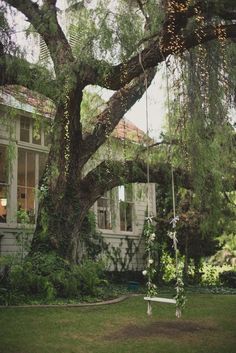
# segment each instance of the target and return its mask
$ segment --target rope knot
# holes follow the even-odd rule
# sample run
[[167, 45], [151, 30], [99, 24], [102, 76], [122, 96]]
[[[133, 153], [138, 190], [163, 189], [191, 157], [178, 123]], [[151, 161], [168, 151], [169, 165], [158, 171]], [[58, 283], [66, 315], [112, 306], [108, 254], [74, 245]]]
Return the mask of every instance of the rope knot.
[[171, 225], [172, 223], [172, 227], [175, 228], [177, 224], [177, 223], [179, 220], [179, 216], [178, 215], [174, 217], [170, 222]]

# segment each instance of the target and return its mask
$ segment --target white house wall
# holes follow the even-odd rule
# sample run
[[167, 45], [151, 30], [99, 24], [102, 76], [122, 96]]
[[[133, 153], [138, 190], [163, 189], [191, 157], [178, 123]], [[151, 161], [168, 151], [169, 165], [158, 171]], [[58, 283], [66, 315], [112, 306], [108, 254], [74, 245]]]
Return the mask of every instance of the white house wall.
[[[144, 184], [133, 184], [134, 190], [133, 209], [133, 230], [130, 232], [121, 231], [117, 222], [113, 226], [112, 230], [100, 230], [105, 241], [110, 247], [118, 247], [122, 239], [123, 243], [121, 250], [122, 254], [125, 255], [126, 243], [126, 237], [133, 240], [136, 245], [140, 244], [139, 250], [132, 260], [129, 269], [137, 270], [141, 270], [143, 266], [144, 243], [142, 237], [144, 221], [147, 210], [147, 186]], [[21, 252], [21, 243], [18, 239], [22, 234], [22, 225], [16, 223], [17, 199], [17, 157], [12, 165], [12, 170], [13, 176], [11, 179], [9, 197], [10, 197], [9, 202], [12, 206], [8, 211], [8, 219], [7, 223], [0, 223], [0, 255], [9, 255]], [[15, 129], [16, 134], [13, 141], [17, 147], [24, 147], [39, 152], [44, 152], [48, 149], [42, 146], [30, 145], [19, 141], [19, 119], [16, 119]], [[156, 214], [155, 199], [155, 185], [150, 183], [149, 198], [149, 207], [150, 213], [154, 215]], [[8, 144], [9, 138], [9, 129], [1, 123], [0, 128], [0, 145], [4, 145]], [[33, 232], [33, 226], [26, 231], [32, 234]], [[115, 269], [111, 262], [108, 265], [110, 269]], [[3, 117], [5, 113], [4, 111], [0, 110], [1, 117]], [[92, 209], [96, 212], [96, 203]], [[114, 150], [111, 154], [114, 159]], [[17, 156], [17, 148], [16, 149], [16, 158]]]

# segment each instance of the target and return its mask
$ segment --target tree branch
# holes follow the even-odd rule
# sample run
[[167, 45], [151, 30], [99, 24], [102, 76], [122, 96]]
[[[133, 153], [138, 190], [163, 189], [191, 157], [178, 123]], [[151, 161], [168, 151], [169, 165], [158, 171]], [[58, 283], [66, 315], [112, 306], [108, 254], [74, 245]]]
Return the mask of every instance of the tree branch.
[[2, 55], [0, 52], [0, 85], [20, 85], [37, 92], [53, 100], [55, 100], [58, 92], [58, 88], [50, 73], [44, 68], [31, 64], [25, 60], [20, 58], [9, 55], [2, 52]]
[[[80, 197], [85, 198], [91, 197], [91, 205], [107, 191], [113, 188], [126, 183], [147, 183], [147, 166], [145, 162], [141, 160], [130, 160], [125, 162], [119, 161], [104, 161], [86, 175], [81, 182], [79, 189]], [[160, 185], [171, 185], [171, 165], [168, 163], [150, 164], [149, 176], [151, 183], [156, 183]], [[189, 190], [193, 190], [193, 182], [192, 178], [188, 172], [179, 168], [175, 168], [174, 173], [175, 185]], [[231, 190], [236, 190], [236, 178], [231, 186]], [[94, 188], [90, 188], [92, 184]]]
[[[106, 109], [100, 114], [96, 118], [97, 123], [92, 133], [84, 137], [84, 141], [82, 147], [82, 151], [81, 155], [84, 155], [83, 166], [88, 160], [94, 153], [105, 141], [107, 137], [114, 129], [120, 120], [124, 115], [133, 105], [137, 100], [141, 98], [146, 89], [145, 80], [145, 76], [143, 74], [121, 89], [113, 95], [107, 103]], [[152, 69], [147, 72], [147, 86], [149, 86], [156, 73], [156, 69]]]
[[5, 2], [13, 7], [14, 7], [28, 18], [33, 25], [32, 21], [40, 21], [40, 15], [41, 17], [40, 10], [40, 9], [37, 3], [33, 2], [30, 0], [4, 0]]
[[[88, 197], [87, 193], [89, 189], [93, 199], [93, 203], [107, 191], [117, 186], [122, 185], [125, 183], [147, 183], [147, 166], [145, 162], [138, 160], [134, 161], [127, 161], [123, 162], [119, 161], [104, 161], [85, 176], [80, 185], [80, 194], [84, 192]], [[171, 185], [171, 166], [168, 164], [160, 163], [159, 165], [150, 165], [150, 182], [162, 185]], [[192, 186], [192, 181], [188, 173], [179, 169], [175, 169], [175, 184], [190, 190]], [[95, 188], [90, 188], [92, 184]]]
[[43, 5], [41, 8], [35, 3], [29, 0], [4, 0], [5, 2], [14, 7], [19, 11], [26, 16], [37, 32], [41, 35], [45, 42], [47, 46], [54, 64], [54, 67], [56, 74], [61, 75], [61, 67], [64, 65], [74, 61], [72, 50], [58, 22], [57, 17], [56, 0], [47, 0], [43, 1]]
[[[184, 35], [180, 38], [182, 44], [175, 52], [174, 48], [170, 47], [166, 37], [164, 42], [162, 37], [160, 37], [147, 46], [141, 53], [133, 57], [125, 63], [122, 63], [115, 66], [112, 66], [107, 63], [100, 61], [94, 61], [89, 74], [87, 84], [96, 84], [108, 89], [117, 90], [119, 89], [136, 77], [142, 73], [142, 68], [140, 64], [140, 56], [141, 54], [142, 64], [145, 70], [152, 67], [156, 67], [159, 63], [163, 62], [169, 55], [177, 53], [180, 54], [200, 44], [216, 39], [220, 30], [224, 32], [227, 39], [232, 38], [236, 38], [236, 24], [228, 24], [230, 25], [209, 26], [199, 30], [200, 31], [195, 30], [188, 34]], [[198, 35], [204, 33], [202, 37]], [[105, 70], [100, 70], [102, 66]]]

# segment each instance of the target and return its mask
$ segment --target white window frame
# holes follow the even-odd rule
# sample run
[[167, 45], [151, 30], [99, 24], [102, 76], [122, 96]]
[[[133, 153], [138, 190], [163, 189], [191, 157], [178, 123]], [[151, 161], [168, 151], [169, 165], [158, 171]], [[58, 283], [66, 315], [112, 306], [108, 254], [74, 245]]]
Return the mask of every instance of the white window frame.
[[[118, 209], [119, 223], [118, 221], [119, 227], [119, 232], [122, 234], [127, 234], [131, 235], [135, 233], [135, 224], [134, 220], [135, 212], [135, 208], [134, 195], [135, 189], [133, 184], [128, 184], [132, 189], [132, 196], [131, 200], [127, 200], [126, 198], [125, 185], [122, 185], [118, 187]], [[131, 218], [132, 216], [131, 222], [132, 226], [132, 230], [126, 230], [128, 229], [122, 230], [121, 227], [121, 214], [120, 210], [121, 202], [123, 202], [126, 204], [132, 205], [131, 206]], [[119, 194], [119, 187], [121, 191], [122, 190], [120, 193], [122, 195], [122, 199], [120, 199]], [[127, 227], [127, 223], [125, 227], [126, 229]], [[126, 223], [126, 220], [125, 221]]]
[[[31, 152], [35, 152], [35, 185], [34, 189], [36, 190], [38, 186], [39, 182], [39, 157], [41, 153], [48, 155], [49, 150], [49, 146], [44, 146], [44, 129], [41, 129], [41, 144], [36, 144], [32, 143], [32, 130], [34, 118], [26, 113], [25, 116], [21, 114], [17, 115], [16, 122], [15, 126], [16, 130], [15, 132], [16, 140], [11, 142], [11, 143], [15, 144], [15, 157], [12, 163], [11, 171], [12, 175], [9, 175], [8, 192], [8, 203], [6, 223], [0, 223], [0, 228], [14, 228], [23, 226], [19, 223], [17, 223], [17, 206], [18, 174], [18, 149], [24, 149]], [[21, 117], [30, 119], [30, 142], [20, 141], [20, 125]], [[0, 137], [0, 145], [6, 146], [6, 149], [9, 144], [9, 139], [6, 137]], [[35, 220], [36, 220], [38, 208], [38, 194], [39, 193], [35, 192]], [[34, 227], [36, 223], [28, 225], [30, 227]]]
[[[111, 232], [113, 228], [112, 223], [112, 217], [111, 200], [111, 191], [107, 191], [100, 199], [100, 200], [102, 199], [107, 201], [107, 205], [106, 207], [102, 206], [99, 206], [99, 199], [96, 203], [96, 212], [97, 226], [99, 230], [103, 231], [107, 231]], [[110, 227], [108, 228], [103, 228], [99, 227], [99, 212], [101, 211], [106, 212], [107, 210], [108, 214], [108, 221], [110, 225]]]

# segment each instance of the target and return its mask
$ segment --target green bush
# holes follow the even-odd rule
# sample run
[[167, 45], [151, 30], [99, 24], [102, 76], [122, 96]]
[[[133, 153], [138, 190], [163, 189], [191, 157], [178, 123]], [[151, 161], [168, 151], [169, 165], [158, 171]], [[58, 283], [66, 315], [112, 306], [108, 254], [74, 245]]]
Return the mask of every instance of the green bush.
[[55, 296], [55, 291], [50, 279], [34, 271], [31, 261], [26, 261], [21, 265], [17, 265], [13, 266], [9, 273], [9, 280], [10, 288], [13, 292], [17, 292], [22, 293], [26, 296], [38, 296], [46, 299], [47, 300], [52, 300]]
[[45, 302], [49, 302], [58, 298], [76, 299], [86, 296], [99, 296], [99, 286], [103, 283], [104, 267], [102, 262], [97, 262], [88, 260], [78, 265], [71, 265], [65, 260], [54, 254], [45, 254], [37, 253], [30, 257], [26, 258], [19, 263], [13, 263], [8, 267], [7, 276], [5, 276], [4, 281], [0, 281], [0, 300], [1, 304], [17, 304], [18, 300], [16, 298], [26, 301], [33, 298]]
[[220, 284], [219, 279], [220, 267], [218, 266], [214, 266], [206, 262], [204, 262], [202, 266], [202, 272], [201, 281], [200, 283], [205, 286], [215, 286]]
[[74, 271], [74, 272], [78, 277], [80, 282], [79, 291], [82, 295], [86, 295], [97, 296], [99, 293], [99, 287], [100, 285], [105, 283], [104, 278], [103, 280], [104, 270], [104, 266], [102, 262], [98, 262], [96, 263], [90, 260], [86, 260], [83, 264], [79, 266], [75, 266]]
[[220, 274], [219, 277], [222, 284], [229, 287], [236, 288], [236, 271], [230, 270], [232, 271], [225, 271]]

